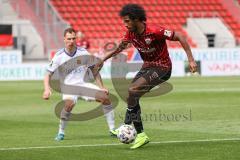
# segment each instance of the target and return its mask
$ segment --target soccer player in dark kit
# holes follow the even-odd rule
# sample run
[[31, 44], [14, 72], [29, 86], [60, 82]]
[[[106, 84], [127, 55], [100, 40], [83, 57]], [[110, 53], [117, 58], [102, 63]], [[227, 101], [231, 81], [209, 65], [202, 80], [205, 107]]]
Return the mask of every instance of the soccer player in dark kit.
[[167, 47], [166, 40], [175, 41], [179, 41], [186, 53], [188, 59], [190, 71], [194, 73], [197, 69], [197, 65], [192, 54], [190, 47], [184, 36], [177, 32], [165, 28], [160, 26], [151, 26], [146, 23], [147, 20], [144, 8], [137, 4], [127, 4], [120, 10], [119, 14], [122, 19], [125, 26], [128, 30], [117, 48], [112, 52], [108, 54], [96, 65], [96, 69], [100, 70], [104, 62], [111, 57], [116, 55], [125, 49], [128, 45], [130, 43], [138, 50], [144, 63], [141, 69], [134, 78], [132, 82], [129, 87], [128, 93], [127, 104], [128, 104], [125, 117], [124, 124], [133, 124], [137, 132], [137, 136], [131, 149], [135, 149], [141, 147], [149, 142], [149, 138], [144, 131], [142, 122], [141, 117], [141, 111], [139, 101], [140, 97], [151, 90], [154, 87], [160, 84], [169, 79], [171, 75], [172, 65], [171, 61]]

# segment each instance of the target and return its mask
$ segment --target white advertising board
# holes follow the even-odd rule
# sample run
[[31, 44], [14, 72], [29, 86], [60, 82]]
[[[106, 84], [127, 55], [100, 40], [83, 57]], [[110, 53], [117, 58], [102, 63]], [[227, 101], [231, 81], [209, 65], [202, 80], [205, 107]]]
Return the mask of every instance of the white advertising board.
[[22, 62], [22, 52], [19, 50], [0, 50], [0, 65], [18, 64], [21, 64]]
[[0, 68], [0, 80], [42, 80], [46, 72], [46, 68], [47, 64], [35, 64], [31, 63], [33, 64], [26, 64], [8, 65], [1, 65]]
[[240, 75], [240, 61], [202, 61], [201, 64], [202, 75], [205, 76], [225, 76]]

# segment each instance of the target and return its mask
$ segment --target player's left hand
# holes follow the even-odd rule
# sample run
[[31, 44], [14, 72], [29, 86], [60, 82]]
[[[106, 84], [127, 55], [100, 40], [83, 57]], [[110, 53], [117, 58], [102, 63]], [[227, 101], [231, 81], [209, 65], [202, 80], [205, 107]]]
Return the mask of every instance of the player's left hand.
[[195, 73], [197, 70], [197, 65], [195, 61], [193, 60], [194, 61], [189, 61], [189, 68], [192, 73]]

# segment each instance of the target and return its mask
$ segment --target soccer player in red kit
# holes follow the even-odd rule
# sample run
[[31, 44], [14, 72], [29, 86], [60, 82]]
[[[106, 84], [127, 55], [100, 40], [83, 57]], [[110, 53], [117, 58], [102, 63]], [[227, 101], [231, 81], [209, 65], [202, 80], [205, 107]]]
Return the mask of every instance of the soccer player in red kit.
[[196, 72], [197, 66], [188, 43], [185, 38], [179, 33], [172, 30], [167, 29], [164, 27], [155, 26], [151, 26], [146, 23], [147, 18], [146, 17], [145, 11], [140, 5], [134, 4], [126, 4], [121, 10], [119, 14], [128, 30], [116, 50], [106, 55], [101, 62], [99, 62], [96, 66], [99, 70], [105, 61], [109, 58], [119, 53], [127, 47], [128, 43], [131, 43], [139, 52], [144, 63], [141, 69], [134, 78], [132, 82], [129, 87], [128, 93], [128, 97], [127, 101], [128, 105], [125, 117], [124, 124], [129, 124], [133, 123], [135, 128], [137, 132], [137, 136], [133, 145], [131, 148], [132, 149], [138, 148], [149, 142], [148, 136], [144, 133], [143, 126], [141, 118], [141, 111], [139, 101], [140, 97], [153, 88], [153, 87], [162, 83], [170, 78], [171, 74], [172, 65], [167, 48], [166, 40], [175, 41], [179, 41], [181, 44], [187, 55], [190, 69], [191, 72]]
[[86, 37], [85, 37], [84, 33], [83, 33], [80, 31], [79, 30], [76, 34], [76, 45], [79, 47], [81, 47], [85, 49], [89, 49], [90, 48], [90, 44]]

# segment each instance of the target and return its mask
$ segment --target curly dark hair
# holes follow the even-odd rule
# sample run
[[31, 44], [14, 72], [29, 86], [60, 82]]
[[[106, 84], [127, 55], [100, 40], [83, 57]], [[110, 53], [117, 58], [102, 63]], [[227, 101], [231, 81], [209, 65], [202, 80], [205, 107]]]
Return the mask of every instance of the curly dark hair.
[[123, 6], [120, 12], [119, 13], [120, 16], [122, 17], [126, 16], [130, 16], [128, 17], [132, 20], [137, 19], [140, 21], [145, 21], [147, 20], [146, 15], [144, 8], [140, 5], [136, 4], [128, 4], [124, 6]]

